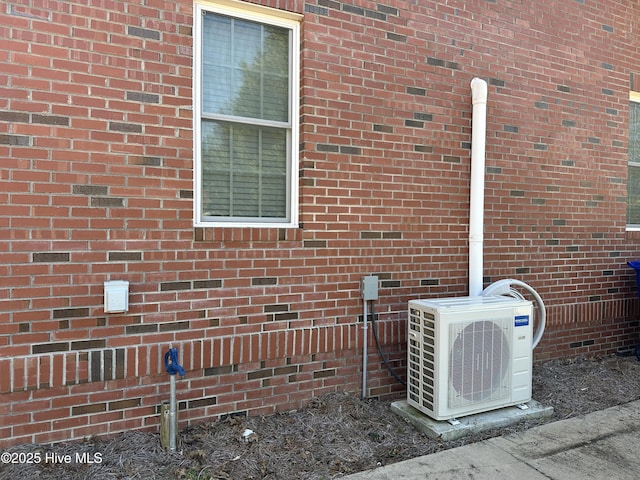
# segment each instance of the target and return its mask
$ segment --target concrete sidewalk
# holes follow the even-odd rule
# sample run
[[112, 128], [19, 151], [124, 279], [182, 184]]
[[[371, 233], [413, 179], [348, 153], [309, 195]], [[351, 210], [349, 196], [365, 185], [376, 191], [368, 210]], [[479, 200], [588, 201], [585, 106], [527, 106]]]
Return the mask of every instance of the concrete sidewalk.
[[640, 400], [582, 416], [547, 424], [524, 431], [428, 455], [348, 476], [343, 478], [350, 480], [416, 480], [420, 479], [447, 480], [471, 479], [476, 480], [586, 480], [635, 480], [640, 478]]

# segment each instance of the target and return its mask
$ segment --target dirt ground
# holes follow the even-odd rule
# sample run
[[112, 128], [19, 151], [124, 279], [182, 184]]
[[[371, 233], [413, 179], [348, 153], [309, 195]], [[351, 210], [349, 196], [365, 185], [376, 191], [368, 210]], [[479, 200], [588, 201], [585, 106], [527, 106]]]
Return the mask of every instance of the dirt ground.
[[[454, 442], [439, 442], [428, 439], [390, 411], [389, 401], [363, 400], [352, 394], [335, 393], [314, 399], [307, 409], [266, 417], [233, 418], [197, 426], [181, 432], [178, 451], [169, 454], [160, 447], [158, 434], [134, 432], [122, 434], [109, 440], [93, 439], [80, 443], [57, 444], [53, 446], [21, 445], [9, 449], [10, 453], [39, 453], [41, 457], [71, 455], [71, 463], [42, 461], [33, 465], [0, 464], [0, 479], [184, 479], [221, 480], [268, 479], [289, 480], [334, 479], [356, 472], [504, 434], [523, 430], [544, 423], [581, 415], [640, 398], [640, 362], [634, 357], [608, 357], [578, 361], [555, 361], [534, 367], [533, 398], [554, 408], [554, 416], [541, 420], [530, 420], [505, 428], [470, 436]], [[97, 461], [92, 464], [75, 461], [77, 455], [84, 455]], [[244, 442], [243, 433], [248, 429], [254, 432]]]

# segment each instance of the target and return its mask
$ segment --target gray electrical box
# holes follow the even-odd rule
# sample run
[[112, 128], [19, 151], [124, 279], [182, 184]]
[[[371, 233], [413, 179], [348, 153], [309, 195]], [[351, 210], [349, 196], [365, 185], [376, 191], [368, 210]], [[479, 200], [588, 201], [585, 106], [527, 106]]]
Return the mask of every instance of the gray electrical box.
[[378, 277], [373, 275], [362, 278], [361, 286], [361, 290], [362, 296], [364, 301], [374, 300], [378, 300]]

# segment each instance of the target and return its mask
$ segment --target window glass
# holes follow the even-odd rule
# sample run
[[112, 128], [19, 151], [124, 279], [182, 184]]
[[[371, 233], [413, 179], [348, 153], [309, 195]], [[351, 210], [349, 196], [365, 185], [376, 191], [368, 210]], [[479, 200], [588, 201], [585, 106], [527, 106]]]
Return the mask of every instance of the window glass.
[[286, 217], [287, 165], [287, 133], [281, 129], [265, 127], [258, 127], [242, 124], [204, 120], [202, 124], [202, 172], [203, 212], [205, 216], [262, 217]]
[[640, 102], [631, 101], [630, 106], [629, 137], [628, 148], [628, 163], [627, 200], [628, 204], [627, 213], [627, 223], [630, 225], [640, 227]]
[[289, 50], [289, 30], [284, 28], [264, 25], [209, 13], [203, 19], [202, 73], [203, 93], [203, 113], [210, 113], [287, 122], [289, 106], [288, 78]]

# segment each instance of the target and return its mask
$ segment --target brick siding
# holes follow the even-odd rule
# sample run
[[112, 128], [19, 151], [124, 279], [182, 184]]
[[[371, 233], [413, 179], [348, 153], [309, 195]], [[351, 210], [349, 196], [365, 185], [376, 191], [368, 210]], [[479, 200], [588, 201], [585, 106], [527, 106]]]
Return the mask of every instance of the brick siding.
[[[638, 82], [640, 13], [634, 2], [541, 1], [523, 4], [505, 0], [465, 2], [405, 1], [261, 0], [257, 3], [302, 14], [299, 229], [193, 228], [192, 0], [94, 2], [10, 0], [0, 15], [0, 238], [0, 446], [23, 442], [53, 442], [132, 429], [158, 430], [160, 405], [170, 390], [161, 358], [170, 344], [179, 348], [187, 376], [177, 382], [181, 426], [222, 416], [267, 414], [302, 406], [314, 396], [333, 390], [360, 391], [362, 346], [360, 278], [371, 273], [380, 276], [380, 299], [375, 303], [381, 341], [394, 366], [404, 373], [406, 306], [408, 299], [466, 295], [471, 125], [470, 80], [477, 76], [488, 81], [485, 255], [485, 284], [508, 276], [530, 283], [544, 297], [549, 312], [547, 332], [535, 353], [535, 361], [626, 352], [638, 342], [638, 306], [635, 278], [625, 262], [640, 257], [640, 234], [625, 231], [629, 92]], [[368, 394], [377, 397], [401, 396], [404, 390], [386, 371], [374, 348], [370, 348]], [[104, 314], [103, 282], [111, 278], [130, 281], [130, 310], [125, 314]]]

